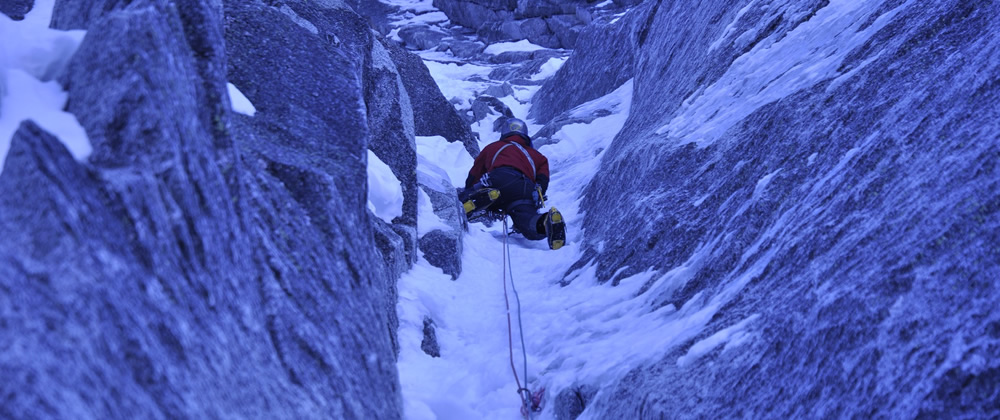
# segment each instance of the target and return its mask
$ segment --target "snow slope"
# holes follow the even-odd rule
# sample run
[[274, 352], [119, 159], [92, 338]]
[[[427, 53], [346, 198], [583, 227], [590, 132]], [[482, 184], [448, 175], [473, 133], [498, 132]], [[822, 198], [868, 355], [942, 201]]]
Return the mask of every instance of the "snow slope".
[[[568, 245], [557, 251], [549, 250], [544, 241], [533, 242], [516, 235], [508, 237], [512, 269], [508, 282], [512, 281], [520, 301], [520, 322], [513, 286], [506, 284], [513, 324], [514, 359], [519, 380], [525, 377], [517, 325], [522, 324], [527, 352], [528, 385], [533, 390], [543, 387], [549, 390], [542, 418], [553, 418], [555, 392], [577, 386], [615, 381], [640, 364], [661, 355], [662, 349], [697, 335], [713, 313], [707, 308], [677, 308], [668, 304], [650, 312], [651, 302], [635, 302], [636, 293], [648, 282], [661, 289], [676, 287], [689, 274], [683, 268], [654, 278], [654, 272], [642, 273], [626, 279], [617, 286], [597, 283], [593, 267], [588, 266], [568, 274], [569, 286], [560, 283], [581, 254], [580, 204], [583, 192], [598, 168], [604, 152], [628, 118], [633, 90], [631, 80], [610, 94], [575, 108], [573, 114], [588, 115], [598, 109], [613, 111], [586, 124], [567, 124], [552, 136], [555, 141], [538, 149], [550, 159], [552, 175], [548, 204], [559, 208], [568, 222]], [[405, 401], [406, 417], [412, 419], [518, 419], [520, 404], [511, 364], [503, 272], [504, 224], [472, 223], [464, 241], [463, 274], [455, 281], [420, 257], [415, 267], [400, 278], [398, 311], [401, 352], [398, 365]], [[454, 96], [473, 97], [482, 84], [487, 65], [444, 65], [429, 62], [433, 77]], [[448, 170], [453, 185], [461, 186], [472, 159], [435, 142], [418, 140], [418, 155]], [[441, 357], [432, 357], [421, 350], [425, 317], [434, 320]], [[699, 347], [706, 351], [722, 344], [734, 350], [740, 342], [742, 324], [712, 338]], [[495, 115], [477, 125], [483, 147], [497, 137], [489, 128]], [[544, 66], [535, 77], [544, 79], [555, 72]], [[703, 352], [693, 351], [684, 360], [696, 359]], [[530, 102], [519, 107], [525, 114]], [[505, 45], [502, 52], [517, 47]], [[466, 86], [464, 94], [454, 89]]]

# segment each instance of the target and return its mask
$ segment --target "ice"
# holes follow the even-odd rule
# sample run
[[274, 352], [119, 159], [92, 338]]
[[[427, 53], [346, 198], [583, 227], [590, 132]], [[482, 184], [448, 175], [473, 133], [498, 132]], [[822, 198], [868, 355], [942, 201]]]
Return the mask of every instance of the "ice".
[[227, 83], [227, 88], [231, 102], [231, 106], [233, 111], [250, 116], [254, 116], [256, 112], [256, 109], [250, 101], [236, 86], [231, 83]]
[[368, 196], [367, 206], [375, 215], [387, 222], [391, 223], [394, 218], [402, 215], [403, 195], [401, 182], [393, 173], [390, 167], [378, 158], [370, 149], [368, 155], [367, 174]]

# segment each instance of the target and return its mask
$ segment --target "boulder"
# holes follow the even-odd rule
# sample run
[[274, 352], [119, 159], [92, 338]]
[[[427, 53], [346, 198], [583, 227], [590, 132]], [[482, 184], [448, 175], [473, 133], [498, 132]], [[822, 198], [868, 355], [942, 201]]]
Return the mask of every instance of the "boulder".
[[447, 34], [435, 28], [422, 24], [412, 24], [400, 28], [397, 34], [403, 41], [404, 45], [408, 48], [416, 50], [426, 50], [438, 47], [443, 39]]
[[560, 48], [572, 49], [576, 45], [576, 41], [583, 28], [584, 23], [577, 14], [563, 14], [553, 16], [545, 19], [548, 29], [559, 41]]
[[494, 64], [513, 63], [519, 63], [530, 60], [535, 55], [530, 51], [505, 51], [490, 57], [489, 61]]
[[448, 44], [448, 48], [452, 54], [459, 58], [469, 59], [482, 53], [486, 46], [482, 42], [474, 41], [455, 41]]
[[489, 86], [483, 93], [485, 95], [498, 98], [504, 97], [508, 96], [513, 95], [514, 91], [510, 83], [506, 82]]
[[[545, 50], [540, 50], [531, 53], [523, 52], [508, 52], [502, 53], [502, 59], [523, 61], [513, 65], [497, 67], [491, 71], [490, 76], [491, 80], [500, 80], [517, 85], [536, 85], [544, 83], [544, 81], [535, 81], [531, 79], [549, 59], [561, 55], [557, 52], [553, 52]], [[529, 60], [525, 57], [531, 57]]]
[[521, 26], [517, 21], [509, 20], [502, 20], [485, 23], [479, 26], [477, 30], [477, 36], [485, 43], [489, 44], [522, 40], [526, 38], [521, 28]]
[[587, 407], [599, 390], [597, 387], [590, 385], [574, 385], [559, 392], [555, 398], [554, 404], [554, 417], [558, 420], [575, 420]]
[[501, 21], [513, 18], [513, 12], [517, 5], [517, 0], [433, 0], [433, 6], [447, 15], [451, 22], [472, 29], [477, 29], [488, 23]]
[[31, 11], [34, 5], [34, 0], [7, 0], [0, 4], [0, 12], [9, 17], [13, 20], [18, 21], [23, 20], [26, 14]]
[[418, 177], [422, 191], [430, 202], [430, 208], [423, 208], [421, 212], [433, 212], [420, 217], [426, 221], [437, 220], [430, 226], [418, 226], [419, 240], [419, 247], [425, 258], [431, 265], [442, 269], [445, 274], [451, 275], [454, 281], [462, 271], [462, 243], [467, 224], [463, 209], [445, 172], [433, 163], [418, 156]]
[[583, 8], [588, 5], [589, 1], [585, 0], [520, 0], [515, 11], [515, 16], [517, 19], [538, 18], [538, 17], [545, 18], [555, 15], [562, 14], [570, 14], [575, 13], [577, 9]]
[[421, 349], [428, 355], [435, 358], [441, 357], [440, 351], [440, 347], [437, 340], [435, 331], [436, 325], [431, 317], [425, 317], [423, 321], [423, 338], [421, 342]]
[[450, 275], [454, 281], [461, 274], [461, 232], [447, 232], [440, 230], [433, 230], [420, 237], [419, 242], [420, 248], [428, 262], [433, 266], [440, 268], [446, 274]]

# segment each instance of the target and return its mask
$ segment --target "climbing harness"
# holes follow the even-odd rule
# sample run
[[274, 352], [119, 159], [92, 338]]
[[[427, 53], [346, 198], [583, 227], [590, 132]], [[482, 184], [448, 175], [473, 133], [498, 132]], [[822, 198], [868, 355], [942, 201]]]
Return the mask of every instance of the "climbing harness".
[[[503, 269], [504, 295], [507, 312], [508, 330], [508, 339], [511, 368], [518, 388], [517, 392], [521, 401], [521, 414], [526, 419], [530, 419], [533, 412], [540, 411], [541, 400], [544, 393], [544, 387], [533, 393], [527, 387], [528, 376], [526, 350], [524, 338], [519, 296], [514, 285], [508, 239], [508, 228], [506, 215], [504, 215], [503, 222], [504, 233], [503, 250]], [[523, 362], [524, 385], [523, 387], [517, 374], [513, 351], [512, 325], [509, 298], [507, 292], [507, 280], [509, 276], [511, 289], [514, 293], [517, 311], [518, 327], [520, 337]], [[510, 274], [507, 273], [510, 267]]]
[[534, 182], [537, 176], [534, 161], [531, 157], [529, 153], [524, 147], [519, 144], [515, 142], [506, 142], [506, 144], [499, 149], [495, 154], [492, 160], [490, 165], [490, 169], [492, 170], [499, 155], [504, 149], [512, 145], [517, 147], [523, 154], [527, 159], [530, 164], [532, 170], [532, 174], [531, 181]]

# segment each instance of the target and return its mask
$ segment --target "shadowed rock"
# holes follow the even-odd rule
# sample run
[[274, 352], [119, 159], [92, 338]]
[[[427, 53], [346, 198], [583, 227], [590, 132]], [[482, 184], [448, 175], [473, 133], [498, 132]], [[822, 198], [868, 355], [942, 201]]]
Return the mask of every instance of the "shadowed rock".
[[423, 321], [423, 338], [421, 342], [421, 349], [428, 355], [436, 358], [441, 357], [440, 351], [440, 347], [437, 340], [435, 331], [436, 325], [432, 319], [426, 316]]
[[25, 15], [31, 11], [34, 5], [34, 0], [7, 0], [0, 4], [0, 12], [14, 20], [19, 21], [24, 19]]
[[426, 50], [440, 46], [441, 41], [447, 34], [427, 25], [418, 24], [416, 25], [408, 25], [400, 29], [397, 34], [403, 41], [404, 45], [408, 48], [418, 50]]
[[[0, 185], [0, 288], [19, 292], [0, 294], [0, 317], [9, 333], [2, 336], [0, 417], [195, 418], [213, 417], [326, 418], [400, 418], [402, 405], [393, 352], [394, 281], [383, 261], [400, 257], [398, 251], [380, 255], [365, 201], [365, 153], [373, 136], [364, 107], [363, 73], [371, 51], [371, 32], [356, 14], [330, 1], [316, 7], [289, 2], [275, 8], [254, 1], [227, 5], [225, 29], [217, 2], [141, 0], [124, 4], [113, 2], [59, 2], [56, 13], [89, 32], [61, 81], [70, 93], [67, 109], [78, 117], [95, 149], [86, 167], [72, 160], [59, 143], [30, 124], [24, 125], [13, 142]], [[228, 76], [257, 106], [258, 116], [231, 115], [226, 90]]]

